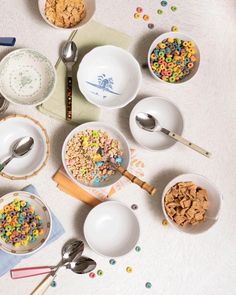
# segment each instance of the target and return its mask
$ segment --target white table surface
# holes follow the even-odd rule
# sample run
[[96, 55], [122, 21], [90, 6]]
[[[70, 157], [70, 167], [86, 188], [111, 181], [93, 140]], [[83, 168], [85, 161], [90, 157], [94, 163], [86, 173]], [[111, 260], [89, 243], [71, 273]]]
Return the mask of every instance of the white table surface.
[[[160, 207], [160, 198], [151, 199], [135, 185], [130, 185], [118, 193], [115, 198], [129, 205], [136, 203], [140, 208], [136, 211], [140, 221], [142, 233], [139, 244], [143, 250], [139, 253], [133, 252], [117, 260], [117, 264], [113, 266], [109, 265], [109, 259], [103, 258], [94, 253], [86, 246], [85, 254], [96, 260], [100, 269], [104, 270], [104, 276], [91, 279], [87, 276], [80, 276], [67, 271], [61, 271], [57, 277], [57, 288], [50, 288], [47, 294], [118, 295], [141, 295], [146, 294], [185, 295], [236, 295], [236, 234], [235, 225], [236, 207], [235, 203], [236, 157], [236, 77], [235, 73], [236, 65], [236, 2], [232, 0], [185, 1], [169, 0], [169, 5], [176, 5], [179, 9], [174, 13], [167, 8], [168, 13], [158, 16], [155, 11], [160, 7], [159, 1], [135, 0], [98, 0], [95, 19], [118, 30], [126, 32], [135, 38], [131, 50], [141, 62], [145, 60], [145, 54], [150, 43], [157, 35], [170, 29], [171, 25], [177, 25], [181, 31], [191, 35], [197, 42], [201, 51], [201, 63], [199, 73], [191, 82], [181, 86], [166, 85], [156, 82], [145, 69], [143, 73], [143, 82], [141, 90], [135, 102], [119, 111], [111, 111], [101, 119], [110, 122], [120, 128], [128, 138], [131, 145], [136, 146], [129, 132], [128, 117], [131, 109], [138, 100], [148, 96], [163, 96], [176, 103], [182, 112], [185, 122], [184, 135], [207, 148], [213, 153], [212, 159], [207, 159], [178, 144], [165, 151], [152, 153], [139, 148], [139, 156], [145, 160], [145, 179], [159, 187], [159, 196], [168, 181], [179, 174], [187, 172], [195, 172], [206, 176], [219, 187], [224, 197], [223, 208], [220, 220], [209, 232], [195, 236], [180, 233], [169, 227], [162, 226], [163, 214]], [[28, 114], [39, 120], [47, 129], [52, 143], [52, 152], [48, 165], [38, 176], [26, 181], [11, 181], [0, 178], [0, 195], [19, 189], [30, 183], [34, 184], [42, 196], [65, 227], [66, 233], [58, 240], [32, 257], [21, 262], [18, 267], [55, 264], [59, 261], [61, 248], [65, 241], [73, 237], [81, 238], [83, 221], [90, 208], [82, 203], [66, 195], [58, 190], [51, 178], [61, 162], [60, 155], [63, 140], [72, 127], [43, 115], [33, 108], [18, 107], [11, 105], [7, 114], [15, 113]], [[48, 27], [39, 14], [36, 0], [1, 0], [0, 11], [0, 36], [15, 36], [17, 40], [17, 47], [31, 47], [45, 54], [55, 63], [58, 57], [59, 45], [68, 38], [68, 33]], [[7, 273], [0, 280], [0, 294], [19, 295], [28, 294], [42, 278], [40, 277], [12, 281]], [[138, 22], [133, 19], [134, 10], [140, 4], [156, 26], [154, 30], [149, 30], [143, 20]], [[8, 52], [8, 48], [0, 47], [0, 58]], [[124, 269], [129, 265], [133, 267], [133, 273], [129, 274]], [[150, 289], [146, 289], [145, 284], [148, 280], [154, 286]]]

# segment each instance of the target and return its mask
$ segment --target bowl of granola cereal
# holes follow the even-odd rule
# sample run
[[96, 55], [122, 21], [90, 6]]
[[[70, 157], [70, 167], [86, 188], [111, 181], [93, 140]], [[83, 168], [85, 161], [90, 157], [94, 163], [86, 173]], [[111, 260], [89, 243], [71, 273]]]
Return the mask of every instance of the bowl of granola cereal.
[[196, 234], [205, 232], [215, 224], [219, 218], [222, 200], [222, 196], [214, 185], [206, 178], [197, 174], [183, 174], [170, 181], [165, 188], [162, 195], [162, 205], [163, 211], [168, 222], [175, 228], [186, 233]]
[[126, 139], [118, 130], [103, 122], [90, 122], [81, 125], [72, 130], [67, 137], [64, 142], [62, 150], [62, 160], [65, 170], [69, 176], [76, 184], [99, 188], [110, 186], [119, 180], [123, 176], [117, 171], [116, 167], [121, 165], [126, 169], [128, 168], [130, 160], [130, 153], [128, 144]]
[[39, 10], [41, 15], [45, 21], [47, 23], [51, 26], [58, 29], [76, 29], [84, 25], [89, 22], [92, 18], [95, 12], [96, 8], [96, 0], [38, 0], [38, 4]]

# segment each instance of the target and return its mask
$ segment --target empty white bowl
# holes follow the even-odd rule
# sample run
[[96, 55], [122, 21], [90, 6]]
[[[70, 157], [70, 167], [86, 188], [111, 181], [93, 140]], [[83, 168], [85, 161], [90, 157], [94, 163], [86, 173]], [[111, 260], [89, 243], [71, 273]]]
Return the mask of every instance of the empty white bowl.
[[[222, 197], [220, 193], [217, 189], [214, 184], [211, 183], [208, 179], [203, 176], [196, 174], [184, 174], [178, 176], [169, 182], [165, 188], [162, 195], [162, 207], [165, 217], [172, 226], [176, 229], [183, 232], [191, 234], [197, 234], [205, 232], [209, 229], [216, 223], [219, 218], [221, 207], [222, 201]], [[191, 181], [200, 187], [206, 189], [208, 193], [208, 200], [209, 206], [206, 212], [206, 220], [198, 224], [194, 225], [189, 224], [185, 226], [180, 226], [175, 223], [168, 215], [165, 208], [164, 201], [165, 196], [169, 189], [176, 184], [180, 182], [187, 182]]]
[[[198, 47], [195, 41], [190, 37], [182, 33], [178, 32], [169, 32], [162, 34], [155, 39], [151, 45], [148, 52], [148, 66], [151, 74], [155, 79], [160, 81], [164, 83], [173, 84], [180, 84], [189, 80], [197, 73], [199, 67], [200, 61], [200, 52]], [[194, 61], [194, 66], [191, 70], [189, 74], [184, 78], [174, 83], [170, 83], [166, 81], [162, 80], [162, 79], [155, 75], [151, 67], [150, 61], [150, 57], [157, 44], [161, 42], [165, 39], [167, 39], [168, 38], [177, 38], [186, 41], [192, 41], [196, 50], [195, 57], [196, 55], [197, 59], [195, 63]]]
[[65, 140], [63, 145], [62, 152], [62, 159], [63, 165], [66, 171], [69, 176], [75, 183], [79, 185], [83, 185], [89, 187], [94, 187], [98, 188], [105, 187], [112, 185], [118, 181], [122, 176], [122, 174], [117, 171], [114, 175], [110, 176], [106, 181], [91, 184], [91, 185], [83, 183], [75, 178], [68, 167], [65, 158], [67, 146], [68, 143], [74, 135], [78, 133], [87, 129], [96, 130], [102, 130], [106, 132], [109, 136], [110, 137], [118, 140], [120, 144], [121, 149], [123, 152], [122, 158], [123, 158], [122, 166], [126, 169], [128, 168], [130, 160], [130, 152], [127, 140], [125, 138], [121, 132], [113, 127], [106, 123], [97, 121], [98, 122], [93, 122], [85, 123], [77, 127], [71, 131]]
[[38, 105], [46, 101], [54, 90], [56, 82], [56, 72], [54, 67], [47, 57], [32, 49], [25, 48], [21, 49], [15, 50], [3, 58], [0, 63], [0, 93], [9, 101], [18, 105]]
[[182, 116], [177, 106], [170, 101], [164, 98], [158, 97], [151, 97], [143, 99], [135, 105], [130, 115], [129, 123], [131, 132], [134, 138], [140, 145], [149, 150], [155, 151], [165, 149], [170, 147], [177, 142], [161, 132], [150, 132], [140, 128], [137, 124], [135, 118], [138, 113], [143, 112], [148, 113], [157, 118], [162, 127], [169, 129], [177, 134], [181, 135], [183, 131], [183, 125], [184, 125]]
[[38, 5], [40, 13], [45, 22], [51, 26], [57, 29], [68, 30], [74, 30], [79, 28], [83, 26], [89, 22], [92, 18], [96, 10], [96, 0], [85, 0], [85, 3], [86, 15], [83, 20], [76, 25], [70, 28], [65, 28], [59, 27], [50, 22], [47, 18], [45, 14], [45, 6], [46, 0], [38, 0]]
[[138, 220], [136, 216], [133, 211], [121, 202], [113, 201], [107, 201], [98, 205], [90, 211], [85, 221], [84, 226], [84, 232], [85, 238], [90, 248], [99, 254], [104, 256], [113, 257], [118, 257], [126, 254], [132, 250], [135, 246], [138, 241], [140, 233], [140, 228]]
[[142, 77], [140, 67], [137, 61], [130, 53], [123, 49], [115, 46], [106, 45], [95, 48], [85, 55], [79, 66], [77, 77], [80, 90], [88, 101], [96, 106], [110, 108], [119, 108], [123, 107], [132, 101], [136, 97], [141, 85]]
[[35, 210], [36, 214], [41, 216], [42, 223], [42, 227], [44, 231], [43, 235], [39, 235], [37, 239], [33, 242], [28, 244], [28, 245], [16, 247], [11, 244], [7, 243], [0, 238], [0, 249], [8, 253], [16, 255], [24, 255], [31, 254], [43, 247], [47, 241], [50, 235], [52, 227], [52, 221], [51, 214], [48, 208], [44, 202], [38, 196], [28, 192], [22, 191], [15, 191], [17, 192], [12, 192], [5, 195], [0, 198], [0, 211], [6, 205], [12, 202], [15, 198], [19, 198], [21, 200], [29, 202]]

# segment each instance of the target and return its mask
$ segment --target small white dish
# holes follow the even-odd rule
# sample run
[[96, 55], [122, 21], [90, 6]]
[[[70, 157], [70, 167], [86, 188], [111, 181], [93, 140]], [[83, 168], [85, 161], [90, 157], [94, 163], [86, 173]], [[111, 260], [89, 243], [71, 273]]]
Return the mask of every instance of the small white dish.
[[37, 238], [35, 242], [29, 243], [28, 245], [16, 247], [3, 241], [0, 236], [0, 249], [7, 253], [15, 255], [24, 255], [31, 254], [43, 247], [47, 241], [50, 235], [52, 227], [52, 221], [51, 214], [48, 208], [44, 202], [37, 196], [31, 193], [23, 191], [15, 191], [17, 192], [12, 192], [0, 197], [0, 210], [6, 205], [12, 202], [15, 198], [19, 198], [21, 200], [29, 202], [35, 210], [36, 214], [40, 215], [41, 217], [44, 233]]
[[146, 131], [140, 128], [137, 124], [135, 118], [138, 113], [143, 112], [148, 113], [157, 118], [161, 126], [176, 133], [177, 134], [181, 135], [183, 131], [183, 125], [184, 125], [182, 116], [178, 108], [173, 103], [166, 99], [158, 97], [150, 97], [143, 99], [138, 103], [134, 107], [130, 115], [129, 123], [131, 132], [134, 138], [140, 145], [149, 150], [160, 150], [165, 149], [170, 147], [177, 142], [161, 132], [152, 132]]
[[140, 66], [134, 57], [127, 51], [121, 48], [109, 45], [108, 45], [95, 48], [85, 55], [79, 66], [77, 76], [79, 87], [82, 93], [89, 102], [100, 107], [111, 108], [119, 108], [123, 107], [132, 101], [136, 96], [141, 86], [142, 76]]
[[56, 71], [50, 60], [40, 53], [31, 49], [26, 48], [16, 50], [10, 53], [1, 60], [0, 65], [0, 91], [5, 98], [13, 104], [35, 106], [40, 104], [47, 100], [55, 88], [56, 80]]
[[[216, 187], [205, 177], [197, 174], [193, 174], [189, 173], [190, 174], [183, 174], [178, 176], [169, 182], [166, 186], [163, 192], [162, 197], [162, 207], [165, 217], [172, 226], [176, 229], [183, 232], [191, 234], [197, 234], [205, 232], [209, 229], [218, 221], [220, 214], [222, 202], [222, 196]], [[187, 182], [191, 181], [200, 187], [206, 189], [208, 193], [208, 197], [209, 207], [206, 212], [206, 220], [196, 225], [192, 225], [180, 226], [175, 223], [168, 215], [165, 209], [164, 200], [166, 194], [170, 188], [179, 182]]]
[[[151, 74], [155, 79], [164, 83], [172, 84], [174, 85], [183, 83], [190, 80], [197, 72], [200, 64], [200, 52], [198, 47], [195, 41], [190, 37], [182, 33], [178, 32], [169, 32], [162, 34], [155, 39], [152, 43], [149, 49], [148, 54], [148, 66]], [[194, 62], [194, 67], [192, 68], [190, 72], [185, 78], [174, 83], [170, 83], [166, 81], [162, 80], [162, 79], [155, 75], [151, 67], [150, 61], [150, 57], [157, 44], [161, 42], [165, 39], [167, 39], [168, 38], [177, 38], [186, 41], [192, 41], [196, 50], [195, 57], [196, 55], [197, 59], [195, 63]]]
[[67, 173], [72, 180], [78, 185], [82, 185], [89, 187], [94, 187], [98, 188], [105, 187], [112, 185], [118, 181], [122, 176], [122, 174], [118, 172], [116, 172], [113, 176], [109, 177], [106, 181], [97, 183], [96, 184], [88, 185], [76, 179], [71, 172], [66, 163], [65, 157], [66, 153], [67, 145], [70, 140], [73, 136], [81, 131], [88, 129], [97, 130], [102, 130], [106, 132], [110, 137], [118, 140], [120, 144], [121, 148], [123, 152], [122, 158], [123, 158], [122, 166], [126, 169], [128, 168], [130, 161], [130, 153], [129, 146], [127, 141], [121, 132], [113, 127], [106, 123], [97, 121], [98, 122], [91, 122], [82, 124], [71, 131], [65, 140], [62, 149], [62, 159], [63, 165]]
[[84, 226], [84, 232], [85, 238], [87, 242], [91, 249], [101, 255], [109, 257], [117, 257], [125, 255], [133, 249], [137, 243], [139, 239], [140, 232], [140, 228], [138, 220], [136, 216], [133, 211], [121, 202], [113, 201], [107, 201], [98, 205], [90, 211], [85, 221]]
[[37, 174], [46, 164], [49, 156], [50, 148], [49, 143], [49, 139], [46, 131], [39, 122], [25, 115], [13, 115], [4, 118], [0, 120], [0, 140], [1, 144], [0, 155], [0, 162], [2, 162], [6, 159], [11, 155], [11, 147], [14, 142], [21, 137], [28, 136], [32, 137], [34, 140], [34, 145], [31, 151], [24, 156], [20, 158], [13, 159], [4, 169], [0, 174], [2, 176], [13, 180], [17, 180], [26, 179]]
[[38, 0], [38, 5], [40, 13], [45, 22], [52, 27], [56, 28], [54, 29], [69, 30], [74, 30], [79, 28], [83, 26], [89, 22], [91, 20], [95, 13], [96, 9], [96, 0], [85, 0], [85, 6], [86, 14], [83, 20], [77, 24], [77, 25], [70, 28], [65, 28], [59, 27], [50, 22], [47, 18], [45, 14], [45, 6], [46, 0]]

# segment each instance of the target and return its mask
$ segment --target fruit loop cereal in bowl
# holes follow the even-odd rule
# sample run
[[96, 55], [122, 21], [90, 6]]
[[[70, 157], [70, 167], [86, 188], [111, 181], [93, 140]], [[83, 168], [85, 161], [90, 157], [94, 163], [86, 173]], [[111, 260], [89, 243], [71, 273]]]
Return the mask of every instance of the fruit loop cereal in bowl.
[[117, 172], [114, 166], [121, 166], [127, 169], [129, 164], [130, 154], [128, 144], [125, 138], [119, 131], [104, 123], [100, 122], [90, 122], [81, 125], [76, 128], [69, 134], [64, 143], [62, 151], [62, 159], [64, 167], [67, 173], [75, 183], [84, 185], [90, 187], [103, 187], [111, 185], [117, 181], [123, 176], [118, 172]]
[[162, 195], [162, 207], [166, 218], [168, 222], [177, 229], [184, 232], [195, 234], [204, 232], [214, 225], [218, 219], [221, 206], [222, 197], [213, 184], [210, 183], [205, 177], [195, 174], [183, 174], [173, 179], [165, 188]]
[[155, 39], [150, 47], [148, 54], [148, 63], [149, 69], [151, 73], [154, 78], [163, 82], [167, 82], [173, 84], [179, 84], [187, 81], [191, 79], [196, 73], [199, 67], [200, 61], [200, 53], [198, 48], [195, 42], [189, 37], [181, 33], [177, 32], [169, 32], [161, 35]]
[[44, 20], [50, 25], [55, 28], [68, 29], [75, 29], [80, 27], [84, 25], [91, 20], [95, 12], [96, 8], [96, 0], [38, 0], [38, 4], [40, 12]]
[[0, 249], [8, 253], [16, 255], [23, 255], [35, 252], [45, 244], [51, 232], [51, 215], [47, 207], [40, 198], [35, 195], [28, 192], [20, 191], [7, 194], [0, 198]]

